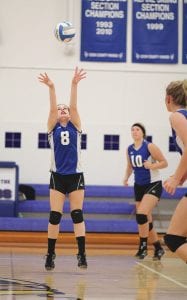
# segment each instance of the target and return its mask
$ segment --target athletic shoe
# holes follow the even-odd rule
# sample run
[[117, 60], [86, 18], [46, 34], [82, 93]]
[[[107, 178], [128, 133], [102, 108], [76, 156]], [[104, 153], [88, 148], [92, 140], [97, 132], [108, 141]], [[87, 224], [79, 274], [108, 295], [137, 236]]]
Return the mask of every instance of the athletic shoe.
[[154, 253], [153, 260], [160, 260], [161, 258], [165, 253], [164, 249], [162, 248], [158, 249], [155, 249]]
[[148, 255], [147, 250], [148, 249], [143, 248], [145, 249], [139, 249], [137, 253], [136, 252], [135, 257], [140, 258], [138, 259], [143, 259]]
[[88, 268], [87, 267], [86, 255], [84, 254], [77, 254], [78, 266], [79, 267], [84, 269]]
[[46, 256], [45, 267], [46, 270], [53, 270], [55, 268], [55, 264], [54, 261], [56, 257], [56, 254], [52, 253], [54, 254], [49, 254], [49, 252]]

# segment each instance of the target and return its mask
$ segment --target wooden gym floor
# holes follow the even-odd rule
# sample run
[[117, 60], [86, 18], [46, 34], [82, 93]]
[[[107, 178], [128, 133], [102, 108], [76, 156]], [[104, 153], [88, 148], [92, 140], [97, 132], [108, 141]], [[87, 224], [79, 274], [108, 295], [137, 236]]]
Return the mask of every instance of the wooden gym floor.
[[88, 270], [82, 270], [77, 267], [76, 254], [76, 247], [73, 234], [69, 233], [60, 234], [56, 251], [57, 256], [55, 262], [57, 267], [52, 271], [46, 271], [44, 268], [44, 257], [46, 253], [46, 245], [47, 233], [13, 232], [0, 232], [0, 300], [35, 300], [44, 299], [49, 300], [62, 299], [77, 300], [108, 299], [119, 300], [123, 299], [132, 300], [158, 300], [186, 299], [187, 291], [187, 266], [167, 249], [165, 254], [161, 261], [156, 262], [152, 260], [153, 250], [150, 246], [149, 254], [143, 261], [137, 260], [134, 256], [137, 247], [138, 237], [136, 234], [87, 234], [87, 248]]

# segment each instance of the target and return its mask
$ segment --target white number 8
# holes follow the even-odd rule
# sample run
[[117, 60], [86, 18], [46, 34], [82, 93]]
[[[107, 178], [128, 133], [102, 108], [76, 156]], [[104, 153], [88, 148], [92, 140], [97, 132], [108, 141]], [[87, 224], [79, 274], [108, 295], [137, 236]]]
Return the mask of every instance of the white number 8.
[[61, 132], [61, 144], [64, 145], [68, 145], [70, 142], [69, 136], [69, 132], [67, 131], [63, 131], [65, 132]]

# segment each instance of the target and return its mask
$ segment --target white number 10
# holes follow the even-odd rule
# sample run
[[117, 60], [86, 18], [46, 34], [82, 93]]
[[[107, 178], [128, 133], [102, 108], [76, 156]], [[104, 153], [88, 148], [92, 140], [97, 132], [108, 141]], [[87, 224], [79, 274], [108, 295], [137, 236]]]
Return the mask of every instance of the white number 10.
[[142, 160], [142, 156], [140, 155], [135, 155], [137, 156], [132, 155], [131, 158], [131, 162], [134, 168], [135, 167], [142, 167], [143, 165]]

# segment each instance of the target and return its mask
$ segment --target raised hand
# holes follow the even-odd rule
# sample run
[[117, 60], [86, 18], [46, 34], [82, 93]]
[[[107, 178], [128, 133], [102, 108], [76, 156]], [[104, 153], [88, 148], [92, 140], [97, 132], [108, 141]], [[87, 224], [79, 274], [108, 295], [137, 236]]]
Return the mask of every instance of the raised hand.
[[42, 74], [41, 72], [39, 76], [38, 77], [38, 78], [41, 83], [43, 83], [49, 87], [53, 87], [54, 85], [54, 84], [48, 76], [47, 73]]
[[75, 69], [74, 75], [72, 81], [73, 84], [75, 84], [79, 83], [79, 81], [85, 78], [86, 78], [86, 72], [82, 69], [79, 70], [77, 66]]

